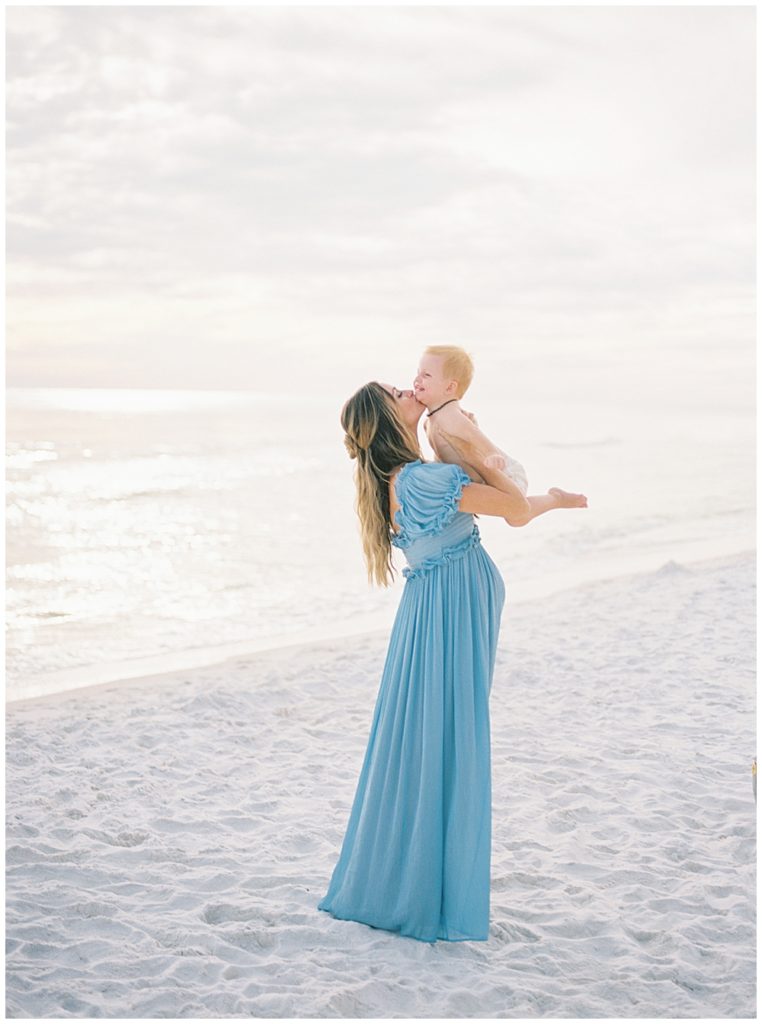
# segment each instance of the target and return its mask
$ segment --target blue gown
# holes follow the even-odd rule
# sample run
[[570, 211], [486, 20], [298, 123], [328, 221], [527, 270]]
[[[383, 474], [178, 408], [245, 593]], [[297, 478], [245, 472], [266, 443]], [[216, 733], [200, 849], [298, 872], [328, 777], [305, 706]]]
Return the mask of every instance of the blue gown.
[[408, 563], [405, 585], [392, 630], [365, 754], [343, 843], [326, 895], [317, 906], [339, 919], [352, 920], [427, 942], [488, 939], [489, 924], [491, 829], [491, 770], [489, 700], [505, 589], [499, 571], [482, 547], [473, 515], [457, 511], [462, 488], [472, 481], [458, 465], [415, 461], [404, 465], [396, 480], [398, 532], [391, 543], [403, 550]]

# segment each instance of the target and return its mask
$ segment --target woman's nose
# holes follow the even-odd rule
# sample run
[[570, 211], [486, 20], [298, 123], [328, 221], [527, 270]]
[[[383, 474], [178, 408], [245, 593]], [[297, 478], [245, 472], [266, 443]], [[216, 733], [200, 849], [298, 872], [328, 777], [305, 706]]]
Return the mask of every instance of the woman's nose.
[[402, 391], [403, 396], [408, 397], [413, 397], [413, 391], [410, 389], [406, 390]]

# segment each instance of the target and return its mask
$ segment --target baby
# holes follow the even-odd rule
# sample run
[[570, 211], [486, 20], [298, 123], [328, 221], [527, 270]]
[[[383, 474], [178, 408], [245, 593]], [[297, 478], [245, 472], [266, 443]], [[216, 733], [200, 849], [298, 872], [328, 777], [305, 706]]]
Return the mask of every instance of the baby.
[[546, 495], [527, 496], [528, 484], [526, 472], [520, 463], [493, 444], [479, 429], [474, 417], [460, 409], [459, 400], [465, 393], [472, 380], [473, 364], [467, 351], [455, 346], [430, 346], [424, 351], [414, 383], [416, 399], [428, 409], [425, 425], [428, 440], [438, 460], [461, 465], [475, 483], [487, 483], [509, 493], [515, 493], [516, 487], [526, 499], [529, 508], [524, 516], [507, 518], [511, 525], [522, 526], [543, 513], [558, 508], [587, 508], [587, 498], [582, 494], [567, 492], [557, 487], [550, 488]]

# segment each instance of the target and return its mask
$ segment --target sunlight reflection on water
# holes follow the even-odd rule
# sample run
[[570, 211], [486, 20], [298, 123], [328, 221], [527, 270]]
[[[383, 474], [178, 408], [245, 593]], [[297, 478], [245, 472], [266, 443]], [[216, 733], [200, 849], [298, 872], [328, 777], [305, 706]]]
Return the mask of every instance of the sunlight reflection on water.
[[[301, 420], [283, 399], [246, 393], [59, 391], [13, 391], [9, 408], [7, 652], [10, 696], [20, 695], [29, 681], [67, 667], [292, 635], [371, 621], [388, 624], [398, 601], [401, 578], [387, 591], [367, 586], [353, 504], [352, 468], [342, 447], [335, 407], [316, 400], [299, 404]], [[616, 410], [559, 408], [526, 401], [478, 405], [481, 425], [527, 466], [532, 493], [554, 484], [587, 492], [592, 507], [584, 513], [553, 513], [518, 531], [485, 516], [479, 519], [485, 546], [506, 577], [509, 602], [535, 597], [578, 582], [659, 565], [670, 559], [706, 557], [754, 547], [753, 422], [749, 416], [650, 415], [639, 421]], [[504, 438], [521, 430], [520, 450]]]

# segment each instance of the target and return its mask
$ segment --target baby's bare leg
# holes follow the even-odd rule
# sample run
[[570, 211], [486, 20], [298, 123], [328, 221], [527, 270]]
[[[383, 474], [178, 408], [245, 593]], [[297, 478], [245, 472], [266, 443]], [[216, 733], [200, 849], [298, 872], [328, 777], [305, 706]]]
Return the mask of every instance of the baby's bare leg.
[[[505, 517], [505, 522], [514, 527], [524, 526], [539, 516], [551, 510], [566, 508], [587, 508], [587, 499], [585, 495], [572, 492], [567, 492], [559, 488], [555, 487], [550, 489], [546, 495], [526, 495], [528, 507], [525, 513]], [[507, 493], [519, 493], [520, 489], [513, 479], [501, 471], [483, 465], [478, 468], [486, 482]]]
[[587, 508], [587, 499], [585, 495], [572, 492], [567, 492], [559, 488], [550, 488], [546, 495], [526, 496], [530, 509], [525, 519], [520, 522], [511, 522], [506, 519], [511, 525], [518, 526], [525, 525], [533, 519], [548, 511], [565, 508]]
[[[587, 508], [587, 496], [553, 487], [545, 495], [526, 495], [527, 509], [522, 515], [505, 516], [505, 522], [514, 527], [524, 526], [540, 515], [555, 509], [570, 508]], [[467, 467], [473, 477], [507, 493], [517, 494], [522, 492], [513, 479], [502, 471], [482, 462], [475, 472], [472, 467]]]
[[[515, 527], [525, 526], [538, 516], [554, 509], [567, 508], [587, 508], [587, 499], [585, 495], [565, 491], [557, 487], [551, 488], [546, 495], [525, 496], [522, 490], [510, 476], [496, 465], [505, 461], [481, 452], [463, 439], [447, 435], [447, 439], [454, 455], [458, 455], [458, 462], [475, 482], [484, 482], [502, 491], [524, 499], [527, 504], [526, 510], [522, 513], [504, 517], [508, 524]], [[447, 458], [442, 461], [451, 461]]]

